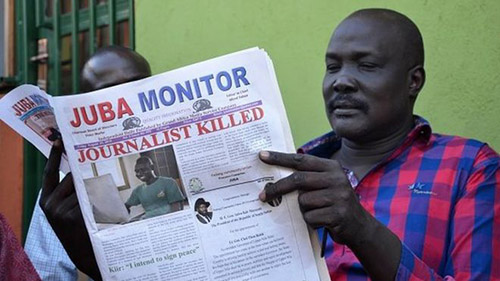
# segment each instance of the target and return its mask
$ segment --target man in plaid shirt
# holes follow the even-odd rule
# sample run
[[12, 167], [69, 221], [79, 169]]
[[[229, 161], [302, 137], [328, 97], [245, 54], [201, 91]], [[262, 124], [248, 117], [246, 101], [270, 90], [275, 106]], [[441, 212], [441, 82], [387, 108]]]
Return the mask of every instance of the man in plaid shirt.
[[306, 154], [290, 154], [262, 151], [260, 157], [265, 163], [297, 169], [292, 175], [266, 187], [259, 197], [263, 201], [268, 201], [291, 191], [299, 190], [299, 201], [305, 221], [313, 227], [326, 229], [330, 236], [326, 246], [326, 260], [332, 280], [461, 280], [500, 280], [500, 156], [485, 144], [475, 140], [432, 133], [429, 125], [423, 118], [413, 115], [414, 103], [425, 81], [423, 44], [419, 30], [409, 18], [394, 11], [382, 9], [369, 9], [355, 12], [345, 19], [334, 31], [326, 53], [326, 72], [323, 85], [323, 94], [327, 115], [334, 131], [305, 144], [299, 151]]

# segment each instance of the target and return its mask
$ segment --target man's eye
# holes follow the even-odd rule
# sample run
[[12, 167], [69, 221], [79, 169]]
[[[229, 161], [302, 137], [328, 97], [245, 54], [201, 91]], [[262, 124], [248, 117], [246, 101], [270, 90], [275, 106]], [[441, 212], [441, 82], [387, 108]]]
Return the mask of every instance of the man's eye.
[[327, 67], [327, 71], [330, 73], [335, 73], [339, 71], [341, 67], [339, 64], [328, 64]]
[[362, 62], [364, 63], [360, 63], [359, 66], [362, 70], [368, 70], [370, 71], [376, 69], [378, 67], [377, 64], [366, 62]]

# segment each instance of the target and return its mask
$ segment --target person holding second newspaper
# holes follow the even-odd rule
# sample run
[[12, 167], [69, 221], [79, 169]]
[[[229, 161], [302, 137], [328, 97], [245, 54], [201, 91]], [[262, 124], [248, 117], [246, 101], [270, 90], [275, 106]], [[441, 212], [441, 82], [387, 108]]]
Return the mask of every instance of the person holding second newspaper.
[[[63, 180], [59, 182], [59, 165], [63, 148], [61, 140], [56, 140], [47, 163], [42, 184], [42, 192], [38, 206], [36, 206], [30, 226], [25, 247], [29, 257], [43, 280], [76, 280], [77, 274], [76, 267], [96, 280], [101, 280], [100, 275], [80, 209], [78, 204], [71, 174], [66, 175]], [[152, 76], [149, 64], [141, 55], [127, 48], [116, 46], [110, 46], [99, 49], [88, 60], [82, 69], [81, 80], [81, 87], [83, 92], [88, 92]], [[47, 224], [47, 220], [54, 230], [57, 237]], [[62, 249], [57, 239], [61, 241], [65, 248]], [[74, 264], [68, 261], [68, 254]], [[46, 219], [40, 208], [41, 207], [46, 215]]]
[[[500, 224], [497, 223], [500, 215], [500, 156], [485, 144], [478, 141], [432, 133], [430, 126], [423, 118], [413, 115], [413, 106], [425, 80], [423, 43], [419, 30], [411, 20], [398, 12], [382, 9], [368, 9], [355, 12], [342, 21], [333, 33], [326, 54], [326, 73], [324, 78], [323, 93], [327, 114], [333, 131], [303, 146], [301, 151], [308, 154], [288, 154], [266, 151], [260, 153], [261, 160], [268, 164], [297, 169], [292, 175], [265, 187], [259, 198], [266, 202], [292, 191], [299, 190], [299, 202], [305, 221], [314, 228], [324, 228], [330, 234], [325, 247], [326, 261], [333, 280], [470, 280], [497, 280], [500, 275]], [[44, 207], [51, 223], [77, 264], [99, 277], [95, 263], [81, 258], [91, 246], [87, 239], [82, 243], [77, 236], [65, 237], [64, 215]], [[52, 199], [60, 205], [73, 190], [61, 192], [56, 179], [62, 148], [58, 142], [51, 152], [44, 181], [43, 203]], [[75, 212], [71, 222], [83, 225], [83, 219], [79, 212]], [[88, 235], [84, 230], [79, 235]]]

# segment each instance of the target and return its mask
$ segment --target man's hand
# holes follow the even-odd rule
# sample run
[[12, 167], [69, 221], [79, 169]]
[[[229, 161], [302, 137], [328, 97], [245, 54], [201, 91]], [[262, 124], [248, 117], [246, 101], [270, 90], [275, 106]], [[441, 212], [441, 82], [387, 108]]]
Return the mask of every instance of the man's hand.
[[337, 161], [301, 154], [288, 154], [263, 151], [260, 155], [261, 160], [268, 164], [296, 169], [296, 171], [289, 176], [266, 186], [264, 190], [259, 196], [262, 201], [269, 201], [284, 194], [297, 190], [299, 191], [298, 201], [305, 221], [314, 228], [326, 227], [334, 240], [338, 243], [345, 244], [351, 247], [355, 243], [362, 243], [363, 235], [374, 223], [374, 219], [361, 205], [343, 169]]
[[358, 258], [367, 272], [373, 280], [393, 280], [396, 274], [400, 259], [401, 245], [399, 238], [377, 220], [362, 207], [343, 169], [337, 161], [303, 154], [288, 154], [275, 152], [261, 151], [259, 156], [262, 161], [268, 164], [297, 170], [287, 177], [271, 184], [267, 184], [259, 196], [261, 201], [268, 201], [295, 190], [299, 192], [298, 200], [305, 221], [314, 228], [326, 227], [335, 242], [348, 246]]
[[183, 202], [181, 201], [177, 202], [175, 202], [171, 204], [171, 212], [175, 212], [178, 211], [183, 210]]
[[69, 172], [61, 182], [59, 180], [59, 168], [62, 154], [64, 150], [61, 140], [56, 140], [53, 145], [48, 161], [45, 168], [42, 183], [42, 191], [40, 199], [40, 205], [46, 216], [48, 221], [71, 259], [78, 269], [87, 274], [95, 280], [102, 280], [99, 272], [89, 237], [78, 202], [73, 182], [72, 176]]

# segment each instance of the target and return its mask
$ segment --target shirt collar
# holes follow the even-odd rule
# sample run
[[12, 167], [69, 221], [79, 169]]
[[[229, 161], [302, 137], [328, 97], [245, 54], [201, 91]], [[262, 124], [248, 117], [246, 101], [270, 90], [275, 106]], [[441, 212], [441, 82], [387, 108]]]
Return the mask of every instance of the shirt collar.
[[[329, 157], [341, 147], [341, 138], [336, 135], [332, 130], [331, 132], [325, 134], [308, 142], [299, 148], [296, 152], [301, 153], [308, 154], [320, 157]], [[429, 122], [420, 116], [414, 115], [414, 128], [410, 132], [405, 140], [398, 150], [398, 151], [414, 141], [419, 140], [423, 141], [427, 144], [430, 140], [432, 132]]]

